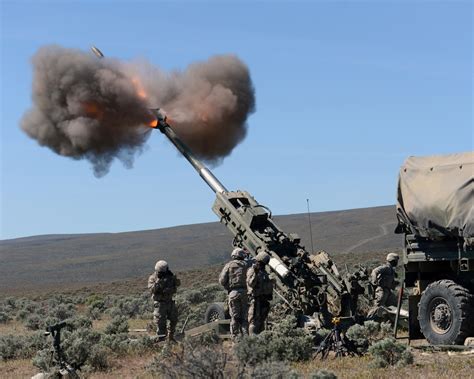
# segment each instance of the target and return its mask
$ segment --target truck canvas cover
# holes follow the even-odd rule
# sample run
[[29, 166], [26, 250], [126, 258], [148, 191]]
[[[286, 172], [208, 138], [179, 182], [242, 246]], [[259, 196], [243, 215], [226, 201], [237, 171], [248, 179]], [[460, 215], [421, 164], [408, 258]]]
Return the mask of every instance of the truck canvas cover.
[[419, 236], [435, 239], [446, 237], [463, 237], [468, 245], [474, 245], [474, 152], [469, 152], [440, 156], [416, 157], [409, 157], [402, 166], [399, 174], [397, 206], [397, 215], [399, 222], [396, 232], [406, 232], [415, 234]]

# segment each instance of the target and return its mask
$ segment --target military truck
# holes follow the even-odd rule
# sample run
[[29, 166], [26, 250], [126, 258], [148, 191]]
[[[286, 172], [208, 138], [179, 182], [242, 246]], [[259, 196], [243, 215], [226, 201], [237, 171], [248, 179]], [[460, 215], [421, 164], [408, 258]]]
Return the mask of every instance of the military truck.
[[410, 157], [403, 163], [399, 174], [397, 208], [398, 225], [395, 232], [404, 234], [403, 260], [404, 266], [404, 283], [409, 292], [408, 300], [409, 318], [409, 333], [410, 339], [426, 338], [429, 343], [440, 345], [462, 344], [467, 337], [474, 336], [474, 152], [440, 156]]

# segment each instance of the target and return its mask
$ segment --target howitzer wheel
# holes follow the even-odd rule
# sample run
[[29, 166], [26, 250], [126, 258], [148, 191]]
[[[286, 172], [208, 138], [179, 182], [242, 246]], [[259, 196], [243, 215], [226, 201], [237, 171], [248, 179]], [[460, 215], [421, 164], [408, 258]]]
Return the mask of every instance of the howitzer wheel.
[[225, 308], [225, 303], [214, 303], [210, 305], [209, 305], [207, 309], [206, 310], [204, 319], [205, 323], [207, 323], [226, 319], [227, 312]]
[[426, 339], [432, 344], [442, 344], [446, 345], [455, 344], [462, 344], [466, 338], [474, 331], [474, 329], [468, 318], [474, 313], [473, 300], [472, 294], [465, 288], [451, 280], [441, 280], [430, 284], [422, 294], [419, 304], [419, 313], [418, 318], [421, 330]]

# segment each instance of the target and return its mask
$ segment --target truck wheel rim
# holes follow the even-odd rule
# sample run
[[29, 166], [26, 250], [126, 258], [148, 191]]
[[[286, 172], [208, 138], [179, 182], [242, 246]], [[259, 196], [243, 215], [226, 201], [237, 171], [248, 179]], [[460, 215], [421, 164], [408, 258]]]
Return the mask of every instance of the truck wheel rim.
[[430, 323], [432, 330], [439, 334], [446, 334], [450, 329], [452, 325], [452, 312], [451, 308], [445, 299], [440, 297], [437, 297], [431, 300], [429, 308], [430, 312]]

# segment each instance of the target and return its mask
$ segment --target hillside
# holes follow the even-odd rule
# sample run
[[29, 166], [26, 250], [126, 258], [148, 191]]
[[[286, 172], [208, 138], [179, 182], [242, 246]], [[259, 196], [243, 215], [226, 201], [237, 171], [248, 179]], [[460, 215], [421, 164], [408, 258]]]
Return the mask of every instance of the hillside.
[[[179, 271], [194, 269], [221, 263], [228, 259], [232, 237], [225, 227], [216, 222], [136, 232], [38, 236], [0, 241], [0, 288], [7, 293], [21, 292], [29, 290], [54, 289], [58, 286], [70, 288], [98, 283], [107, 283], [143, 277], [150, 273], [157, 259], [166, 259], [174, 270]], [[393, 205], [371, 208], [315, 213], [311, 213], [313, 239], [315, 250], [325, 250], [336, 257], [342, 253], [349, 254], [394, 251], [400, 249], [401, 237], [392, 233], [396, 222]], [[276, 222], [285, 231], [298, 233], [307, 249], [311, 248], [307, 213], [274, 217]]]

